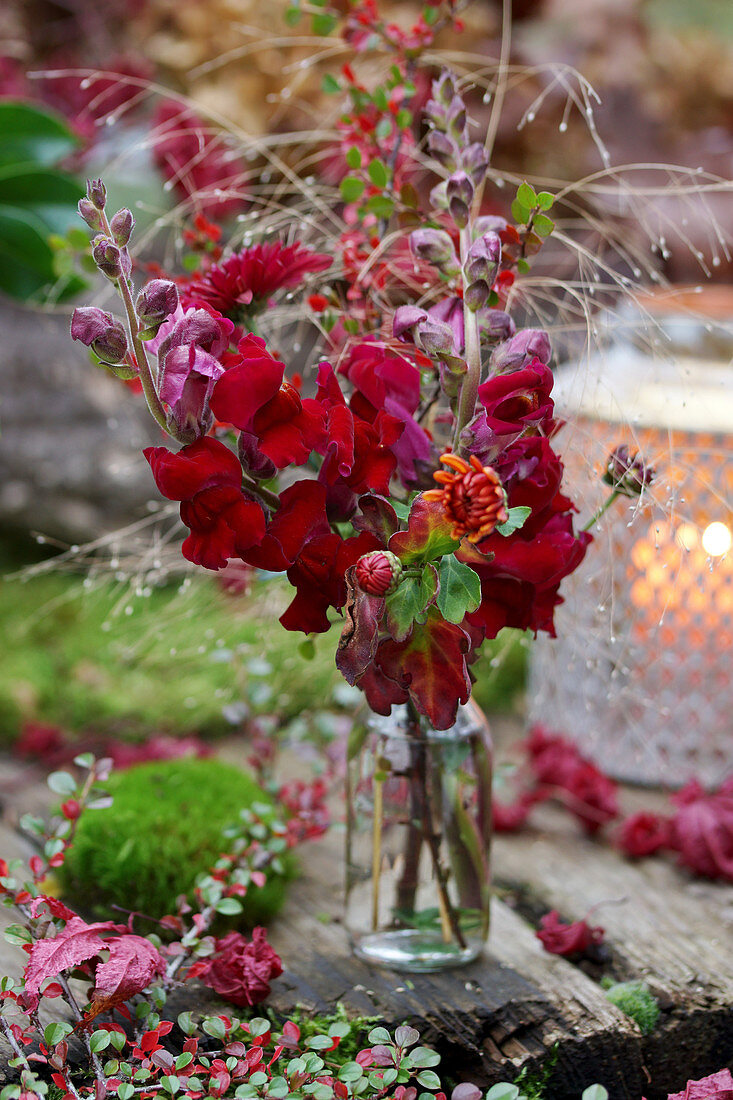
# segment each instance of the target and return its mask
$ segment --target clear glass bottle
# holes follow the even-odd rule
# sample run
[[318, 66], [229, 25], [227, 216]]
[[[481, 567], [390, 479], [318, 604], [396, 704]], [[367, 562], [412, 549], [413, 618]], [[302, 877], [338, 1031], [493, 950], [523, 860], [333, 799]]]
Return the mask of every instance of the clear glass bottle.
[[390, 717], [372, 716], [364, 732], [349, 749], [347, 813], [346, 923], [355, 953], [370, 963], [407, 971], [429, 971], [469, 963], [481, 953], [489, 932], [492, 748], [487, 720], [478, 707], [472, 701], [459, 709], [454, 726], [438, 732], [408, 706], [393, 707]]

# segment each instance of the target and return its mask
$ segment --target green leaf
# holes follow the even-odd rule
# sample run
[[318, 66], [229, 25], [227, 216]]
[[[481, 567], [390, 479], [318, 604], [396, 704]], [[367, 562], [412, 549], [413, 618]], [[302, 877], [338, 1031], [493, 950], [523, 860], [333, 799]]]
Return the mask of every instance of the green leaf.
[[31, 165], [53, 165], [74, 151], [80, 142], [60, 115], [25, 103], [8, 100], [0, 103], [0, 164]]
[[313, 34], [321, 36], [329, 36], [338, 24], [337, 16], [325, 13], [323, 14], [312, 15], [311, 24]]
[[532, 227], [535, 233], [541, 237], [547, 237], [554, 231], [554, 222], [548, 217], [542, 214], [538, 214], [533, 218]]
[[392, 123], [389, 117], [384, 117], [378, 122], [375, 133], [377, 138], [383, 141], [391, 135], [392, 131]]
[[523, 182], [519, 187], [517, 193], [517, 199], [521, 204], [530, 208], [530, 209], [537, 205], [537, 196], [534, 188], [526, 182]]
[[517, 223], [523, 225], [527, 223], [531, 214], [531, 209], [520, 202], [519, 199], [515, 199], [511, 205], [511, 210], [512, 216]]
[[192, 1011], [186, 1011], [179, 1014], [177, 1018], [177, 1022], [180, 1029], [188, 1036], [193, 1035], [196, 1029], [196, 1025], [193, 1020]]
[[609, 1094], [605, 1087], [597, 1083], [590, 1086], [583, 1091], [581, 1098], [581, 1100], [608, 1100]]
[[497, 525], [496, 530], [500, 535], [507, 536], [522, 528], [531, 513], [531, 508], [524, 506], [517, 506], [508, 510], [508, 518], [503, 524]]
[[54, 280], [54, 255], [46, 240], [47, 230], [42, 221], [34, 214], [23, 209], [6, 206], [0, 209], [0, 290], [17, 299], [26, 300], [36, 296]]
[[555, 197], [549, 192], [544, 191], [537, 194], [537, 204], [541, 210], [549, 210], [554, 203]]
[[501, 1082], [491, 1087], [486, 1094], [485, 1100], [519, 1100], [520, 1096], [519, 1088], [514, 1084], [505, 1082]]
[[370, 162], [368, 169], [368, 174], [371, 181], [378, 188], [383, 189], [387, 186], [389, 175], [387, 167], [380, 158], [376, 158]]
[[110, 1033], [105, 1030], [96, 1030], [89, 1038], [89, 1045], [92, 1052], [97, 1053], [105, 1049], [110, 1045], [111, 1037]]
[[367, 211], [374, 214], [379, 218], [389, 218], [392, 214], [394, 210], [394, 201], [391, 197], [384, 195], [374, 195], [368, 201], [366, 205]]
[[343, 1063], [338, 1073], [338, 1079], [347, 1084], [353, 1083], [358, 1080], [363, 1076], [363, 1069], [361, 1065], [354, 1061]]
[[235, 915], [242, 913], [242, 904], [236, 897], [224, 897], [216, 904], [215, 908], [216, 912], [226, 915]]
[[427, 1047], [421, 1046], [415, 1048], [409, 1052], [409, 1056], [412, 1066], [419, 1068], [428, 1068], [433, 1067], [439, 1064], [441, 1059], [439, 1054], [435, 1051]]
[[20, 945], [32, 942], [32, 937], [28, 929], [18, 924], [12, 924], [4, 930], [3, 934], [6, 941], [14, 945]]
[[401, 108], [396, 115], [396, 121], [398, 128], [403, 129], [403, 130], [411, 127], [413, 120], [413, 114], [408, 108]]
[[417, 1081], [425, 1088], [435, 1090], [439, 1089], [441, 1085], [440, 1077], [432, 1070], [425, 1070], [417, 1074]]
[[408, 637], [415, 622], [424, 623], [428, 607], [434, 602], [438, 589], [438, 573], [433, 565], [428, 564], [423, 569], [420, 575], [404, 577], [395, 591], [385, 599], [386, 625], [389, 632], [396, 641], [403, 641]]
[[83, 187], [72, 177], [55, 169], [40, 167], [4, 166], [0, 168], [0, 205], [21, 208], [34, 215], [45, 225], [47, 232], [55, 232], [63, 235], [78, 222], [77, 202], [83, 194]]
[[531, 270], [529, 262], [523, 258], [519, 258], [517, 261], [517, 271], [521, 274], [527, 274]]
[[69, 1023], [56, 1021], [46, 1026], [44, 1030], [44, 1040], [48, 1047], [53, 1047], [64, 1039], [73, 1030], [73, 1026]]
[[362, 164], [362, 156], [358, 146], [351, 146], [346, 153], [346, 162], [349, 168], [354, 169], [359, 169]]
[[302, 13], [297, 5], [295, 4], [287, 8], [284, 14], [285, 23], [290, 27], [296, 26], [301, 19]]
[[377, 1027], [370, 1030], [368, 1034], [368, 1040], [371, 1045], [388, 1045], [392, 1044], [392, 1037], [387, 1029], [383, 1027]]
[[476, 611], [481, 602], [481, 585], [479, 576], [470, 566], [458, 560], [452, 553], [442, 558], [439, 567], [440, 587], [436, 601], [443, 618], [452, 623], [459, 624], [468, 612]]
[[406, 532], [396, 532], [389, 540], [388, 548], [399, 556], [404, 566], [437, 559], [458, 549], [459, 542], [451, 537], [451, 526], [445, 518], [442, 506], [439, 501], [428, 501], [421, 493], [412, 503]]
[[62, 771], [51, 772], [47, 779], [47, 784], [52, 792], [65, 796], [69, 796], [76, 791], [76, 782], [70, 773]]
[[325, 73], [322, 79], [321, 85], [322, 91], [328, 94], [336, 94], [341, 91], [341, 87], [337, 79], [330, 73]]
[[340, 187], [340, 192], [342, 197], [345, 202], [350, 203], [359, 199], [363, 193], [365, 188], [364, 181], [352, 176], [347, 176], [342, 181]]

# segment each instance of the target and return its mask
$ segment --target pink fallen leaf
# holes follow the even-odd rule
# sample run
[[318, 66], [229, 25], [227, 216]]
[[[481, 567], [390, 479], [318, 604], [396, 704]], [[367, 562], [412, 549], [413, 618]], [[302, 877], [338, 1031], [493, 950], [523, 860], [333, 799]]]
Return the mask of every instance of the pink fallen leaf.
[[699, 1080], [690, 1080], [683, 1091], [668, 1096], [668, 1100], [733, 1100], [733, 1077], [730, 1070], [726, 1068]]
[[119, 928], [112, 922], [99, 922], [89, 925], [75, 914], [55, 938], [39, 940], [33, 944], [25, 974], [25, 988], [28, 993], [38, 993], [41, 985], [46, 979], [57, 976], [63, 972], [72, 969], [96, 956], [108, 946], [98, 933]]

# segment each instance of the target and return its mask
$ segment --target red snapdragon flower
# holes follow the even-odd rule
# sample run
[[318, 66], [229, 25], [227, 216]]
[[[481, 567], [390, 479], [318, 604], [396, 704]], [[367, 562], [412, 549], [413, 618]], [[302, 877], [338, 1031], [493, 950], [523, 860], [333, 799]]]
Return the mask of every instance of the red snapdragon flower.
[[640, 811], [626, 818], [620, 826], [615, 838], [616, 845], [628, 856], [632, 858], [641, 858], [651, 855], [668, 846], [670, 838], [670, 824], [668, 819], [654, 813], [646, 811]]
[[550, 395], [553, 385], [553, 376], [549, 367], [536, 358], [525, 367], [509, 374], [495, 375], [480, 386], [478, 392], [479, 399], [486, 412], [486, 426], [497, 435], [520, 434], [528, 429], [541, 429], [544, 434], [549, 434], [553, 425], [552, 419], [554, 404]]
[[324, 271], [333, 263], [332, 257], [312, 250], [297, 242], [291, 246], [276, 240], [246, 247], [219, 264], [212, 265], [205, 273], [194, 278], [183, 293], [187, 300], [206, 302], [222, 313], [239, 320], [243, 314], [262, 309], [273, 294], [282, 288], [293, 288], [301, 284], [307, 274]]
[[280, 618], [281, 623], [287, 630], [298, 630], [307, 633], [321, 633], [327, 631], [331, 625], [326, 614], [330, 606], [340, 610], [346, 602], [347, 590], [345, 575], [348, 568], [356, 563], [361, 556], [372, 550], [382, 548], [378, 538], [367, 532], [363, 532], [357, 536], [346, 539], [335, 533], [325, 534], [311, 539], [302, 550], [296, 561], [287, 572], [288, 578], [296, 589], [296, 596]]
[[562, 736], [554, 734], [539, 724], [533, 727], [527, 740], [527, 748], [530, 758], [530, 765], [538, 783], [566, 791], [572, 798], [569, 808], [589, 833], [595, 833], [606, 823], [618, 815], [617, 790], [616, 784], [581, 754], [576, 745]]
[[270, 981], [283, 972], [281, 959], [267, 941], [266, 930], [261, 927], [254, 927], [251, 942], [239, 932], [233, 931], [216, 941], [216, 952], [206, 963], [205, 969], [198, 974], [200, 980], [233, 1004], [241, 1006], [251, 1006], [262, 1002], [270, 994]]
[[296, 389], [284, 377], [284, 364], [271, 355], [262, 338], [249, 334], [239, 342], [237, 355], [215, 386], [210, 401], [210, 408], [219, 421], [233, 425], [257, 440], [257, 447], [277, 468], [304, 463], [312, 450], [322, 446], [324, 439], [325, 415], [320, 405], [313, 399], [301, 399]]
[[163, 447], [151, 447], [144, 450], [159, 490], [167, 499], [181, 501], [181, 519], [191, 532], [182, 547], [183, 554], [189, 561], [217, 570], [225, 566], [229, 558], [242, 555], [261, 542], [265, 532], [265, 517], [260, 505], [245, 497], [241, 488], [242, 473], [238, 459], [225, 445], [211, 438], [204, 437], [174, 453]]

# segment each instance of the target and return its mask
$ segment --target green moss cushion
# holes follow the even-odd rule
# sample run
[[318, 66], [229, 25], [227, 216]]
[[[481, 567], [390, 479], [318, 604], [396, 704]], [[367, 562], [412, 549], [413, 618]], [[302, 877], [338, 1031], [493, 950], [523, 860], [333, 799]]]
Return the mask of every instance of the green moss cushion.
[[[181, 893], [190, 894], [196, 877], [210, 868], [227, 847], [221, 830], [239, 820], [239, 811], [257, 801], [271, 803], [272, 799], [250, 776], [230, 765], [211, 759], [183, 759], [142, 764], [114, 774], [105, 785], [114, 799], [111, 808], [86, 811], [80, 820], [76, 836], [60, 874], [65, 895], [92, 914], [121, 920], [122, 915], [117, 906], [156, 918], [175, 911], [175, 900]], [[244, 912], [238, 923], [250, 926], [268, 923], [284, 902], [286, 876], [271, 875], [263, 888], [251, 887], [243, 900]]]

